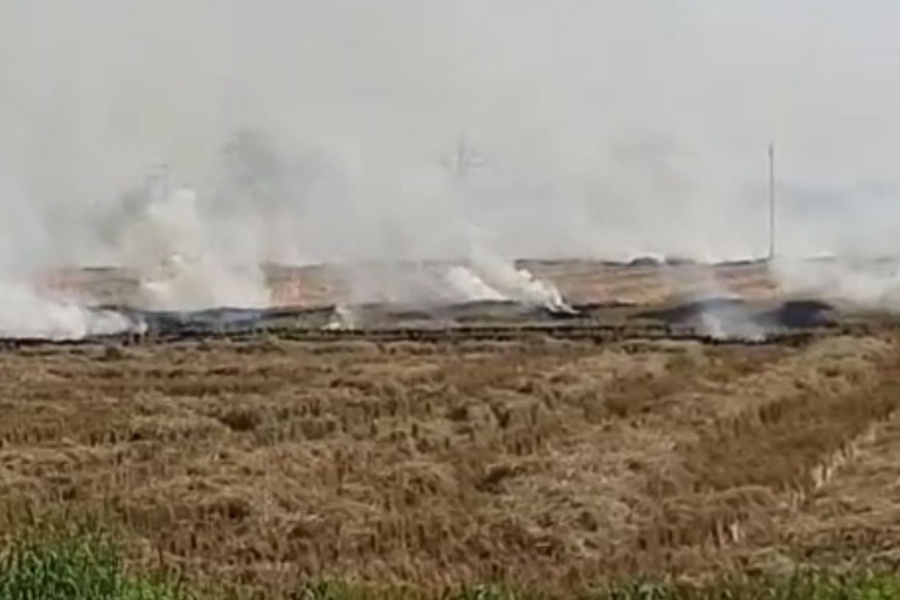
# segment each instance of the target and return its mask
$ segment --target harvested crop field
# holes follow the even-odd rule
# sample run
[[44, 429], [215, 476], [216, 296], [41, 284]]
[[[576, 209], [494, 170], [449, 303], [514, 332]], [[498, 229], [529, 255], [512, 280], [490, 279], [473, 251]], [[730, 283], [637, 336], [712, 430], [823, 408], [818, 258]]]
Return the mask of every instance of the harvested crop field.
[[696, 579], [736, 570], [784, 571], [800, 565], [894, 565], [900, 552], [900, 464], [895, 460], [900, 448], [900, 335], [889, 329], [813, 335], [799, 342], [713, 345], [690, 340], [566, 340], [529, 336], [501, 341], [455, 340], [415, 342], [248, 340], [114, 346], [40, 346], [0, 353], [0, 513], [7, 519], [96, 517], [120, 532], [135, 562], [181, 570], [190, 579], [285, 595], [305, 578], [338, 577], [381, 583], [407, 582], [434, 591], [465, 582], [490, 581], [561, 593], [622, 576], [676, 574]]
[[[701, 286], [708, 286], [709, 278], [714, 278], [720, 287], [748, 299], [768, 299], [775, 295], [777, 284], [764, 261], [750, 261], [714, 264], [677, 264], [673, 265], [616, 263], [588, 260], [563, 260], [551, 261], [521, 260], [515, 262], [515, 268], [526, 269], [537, 278], [553, 282], [567, 299], [577, 303], [621, 301], [630, 303], [649, 304], [668, 300], [674, 292], [684, 293], [700, 279]], [[353, 301], [353, 287], [359, 286], [358, 278], [367, 281], [390, 280], [392, 285], [378, 284], [364, 285], [369, 292], [413, 285], [431, 271], [452, 266], [457, 263], [412, 263], [406, 264], [288, 266], [284, 265], [268, 265], [264, 270], [274, 305], [311, 307]], [[137, 305], [142, 303], [135, 273], [116, 269], [90, 269], [75, 268], [44, 273], [34, 283], [39, 289], [64, 290], [71, 295], [83, 296], [102, 303], [122, 303]]]

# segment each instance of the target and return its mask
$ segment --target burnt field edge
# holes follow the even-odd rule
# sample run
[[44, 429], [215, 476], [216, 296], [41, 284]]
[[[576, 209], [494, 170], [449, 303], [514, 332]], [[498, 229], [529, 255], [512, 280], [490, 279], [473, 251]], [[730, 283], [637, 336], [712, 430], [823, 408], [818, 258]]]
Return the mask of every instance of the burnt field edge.
[[[823, 301], [797, 299], [778, 302], [749, 302], [742, 299], [725, 297], [649, 305], [635, 305], [619, 302], [572, 305], [565, 310], [523, 305], [512, 302], [475, 302], [427, 307], [383, 303], [307, 308], [268, 308], [262, 309], [223, 307], [189, 311], [150, 311], [124, 306], [97, 306], [90, 309], [97, 318], [113, 316], [129, 323], [124, 331], [88, 335], [77, 339], [0, 337], [0, 350], [39, 346], [78, 346], [98, 344], [157, 344], [210, 340], [250, 341], [269, 338], [309, 342], [351, 341], [396, 342], [448, 342], [470, 340], [501, 341], [540, 337], [601, 343], [625, 340], [693, 340], [710, 344], [750, 345], [800, 343], [813, 337], [836, 334], [865, 335], [900, 327], [900, 321], [889, 315], [841, 310]], [[351, 312], [358, 323], [347, 323], [338, 318], [342, 310]]]
[[397, 328], [390, 329], [338, 330], [283, 328], [261, 328], [254, 331], [236, 331], [217, 333], [205, 331], [195, 331], [143, 334], [130, 333], [92, 336], [73, 340], [55, 340], [40, 338], [0, 338], [0, 351], [15, 351], [27, 348], [74, 348], [104, 345], [163, 345], [189, 342], [234, 343], [278, 340], [308, 343], [363, 342], [384, 343], [407, 342], [430, 343], [455, 343], [471, 341], [491, 341], [495, 342], [518, 341], [538, 338], [588, 342], [600, 344], [628, 341], [694, 341], [709, 345], [730, 346], [786, 345], [798, 347], [825, 335], [870, 335], [874, 329], [865, 325], [820, 327], [812, 330], [773, 333], [761, 339], [723, 338], [662, 326], [633, 327], [595, 325], [551, 327], [535, 325], [533, 326], [457, 327], [445, 329]]

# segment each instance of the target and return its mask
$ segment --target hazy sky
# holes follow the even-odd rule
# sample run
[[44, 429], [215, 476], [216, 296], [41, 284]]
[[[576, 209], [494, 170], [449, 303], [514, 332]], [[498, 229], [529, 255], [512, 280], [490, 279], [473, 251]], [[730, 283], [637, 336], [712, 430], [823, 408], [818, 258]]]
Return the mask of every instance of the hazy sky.
[[[614, 255], [674, 251], [715, 258], [766, 251], [766, 144], [776, 140], [786, 251], [900, 250], [900, 116], [900, 37], [900, 4], [883, 0], [275, 0], [80, 0], [0, 0], [0, 202], [9, 216], [0, 225], [0, 268], [68, 261], [114, 260], [98, 243], [90, 206], [110, 204], [160, 160], [170, 164], [174, 184], [191, 185], [203, 200], [222, 188], [221, 147], [236, 129], [249, 126], [266, 134], [291, 172], [319, 173], [316, 186], [297, 176], [276, 195], [280, 214], [244, 212], [244, 230], [212, 209], [211, 224], [226, 239], [241, 239], [247, 252], [310, 260], [458, 253], [477, 235], [504, 254]], [[460, 187], [439, 167], [465, 132], [486, 163]]]

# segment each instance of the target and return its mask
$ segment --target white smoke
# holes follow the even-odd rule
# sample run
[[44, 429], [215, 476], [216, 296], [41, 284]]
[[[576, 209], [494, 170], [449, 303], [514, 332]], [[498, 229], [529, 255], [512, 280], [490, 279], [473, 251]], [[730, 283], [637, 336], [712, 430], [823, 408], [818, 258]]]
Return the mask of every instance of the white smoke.
[[807, 296], [850, 304], [860, 308], [900, 312], [900, 258], [875, 259], [835, 257], [814, 259], [780, 257], [770, 265], [770, 272], [779, 286], [781, 292], [788, 295]]
[[555, 310], [571, 310], [556, 286], [550, 282], [537, 279], [527, 269], [516, 269], [513, 265], [494, 254], [481, 248], [476, 248], [472, 253], [470, 261], [472, 271], [488, 286], [498, 292], [502, 297], [533, 306], [540, 306]]
[[[492, 1], [350, 0], [160, 0], [127, 7], [118, 0], [0, 2], [0, 204], [5, 218], [0, 227], [0, 276], [22, 282], [22, 274], [49, 267], [125, 261], [145, 273], [145, 289], [156, 306], [185, 308], [211, 304], [265, 305], [256, 265], [268, 260], [352, 263], [361, 260], [457, 259], [470, 251], [464, 228], [476, 224], [493, 233], [505, 265], [468, 263], [471, 273], [502, 297], [543, 305], [560, 303], [559, 292], [512, 266], [511, 257], [618, 256], [651, 252], [714, 259], [760, 255], [766, 250], [766, 144], [774, 137], [778, 146], [781, 248], [794, 254], [877, 242], [879, 249], [896, 255], [900, 184], [893, 158], [900, 153], [900, 130], [895, 125], [900, 83], [895, 67], [900, 49], [892, 24], [900, 17], [900, 4], [834, 2], [824, 11], [816, 0], [737, 2], [682, 0], [676, 2], [501, 0]], [[109, 209], [148, 165], [164, 159], [200, 199], [200, 236], [180, 231], [142, 251], [106, 242], [88, 205]], [[437, 163], [457, 146], [463, 131], [477, 143], [475, 164], [449, 184]], [[398, 297], [432, 298], [432, 283], [376, 282], [359, 293], [396, 286]], [[239, 142], [236, 164], [217, 158], [236, 133], [248, 129], [261, 133]], [[892, 303], [881, 276], [849, 286]]]
[[41, 338], [59, 340], [79, 339], [85, 336], [119, 333], [130, 329], [130, 323], [123, 317], [115, 313], [90, 310], [82, 306], [73, 298], [53, 295], [40, 289], [38, 282], [32, 282], [34, 271], [39, 270], [48, 258], [45, 250], [50, 240], [42, 219], [31, 199], [11, 174], [12, 166], [0, 142], [0, 206], [4, 213], [0, 223], [0, 338]]
[[769, 334], [766, 328], [754, 319], [746, 307], [742, 305], [741, 298], [728, 289], [717, 279], [713, 270], [707, 265], [700, 264], [692, 265], [671, 266], [663, 264], [661, 271], [669, 286], [674, 299], [695, 303], [700, 309], [696, 325], [699, 334], [718, 340], [734, 340], [758, 342], [765, 340]]
[[132, 331], [133, 325], [123, 316], [115, 312], [90, 310], [70, 300], [51, 298], [38, 293], [28, 285], [12, 282], [0, 282], [0, 338], [36, 338], [54, 340], [73, 340], [96, 335], [109, 335]]
[[360, 325], [358, 316], [354, 310], [350, 307], [345, 305], [339, 304], [334, 309], [330, 319], [322, 328], [326, 330], [352, 330], [357, 329]]
[[260, 265], [251, 263], [228, 263], [227, 240], [217, 240], [198, 212], [196, 193], [188, 189], [181, 189], [168, 196], [153, 202], [125, 228], [121, 258], [124, 266], [138, 274], [142, 289], [150, 308], [172, 310], [194, 310], [211, 307], [231, 306], [242, 307], [266, 307], [270, 301], [269, 292]]
[[506, 296], [487, 284], [477, 275], [468, 268], [456, 265], [448, 269], [444, 277], [445, 280], [450, 289], [458, 296], [460, 301], [500, 301], [507, 300]]
[[768, 336], [767, 330], [752, 319], [744, 307], [736, 304], [722, 306], [706, 307], [700, 313], [699, 329], [698, 333], [717, 340], [735, 340], [755, 342], [761, 342], [766, 340]]
[[[45, 0], [0, 3], [0, 128], [11, 171], [45, 221], [41, 254], [82, 263], [102, 255], [84, 210], [89, 201], [109, 203], [153, 161], [167, 160], [203, 199], [219, 186], [217, 152], [234, 132], [248, 125], [269, 134], [283, 161], [266, 210], [248, 207], [247, 235], [270, 242], [266, 252], [319, 261], [464, 252], [443, 244], [457, 225], [443, 221], [449, 195], [439, 186], [429, 190], [429, 169], [456, 146], [462, 130], [474, 137], [485, 166], [473, 169], [458, 208], [460, 217], [497, 233], [507, 256], [612, 255], [656, 252], [716, 258], [759, 254], [765, 250], [765, 147], [770, 137], [778, 140], [780, 177], [829, 187], [860, 181], [898, 182], [892, 160], [900, 147], [894, 116], [900, 82], [892, 66], [900, 48], [890, 27], [900, 9], [889, 3], [836, 3], [826, 11], [811, 0], [742, 3], [687, 0], [657, 5], [626, 0], [602, 0], [591, 4], [534, 0], [427, 2], [404, 0], [325, 2], [318, 0], [160, 0], [128, 11], [110, 0], [85, 0], [76, 6]], [[831, 243], [844, 223], [827, 217], [840, 211], [831, 205], [806, 220], [809, 232], [784, 238], [798, 251]], [[403, 231], [408, 239], [396, 245], [387, 228]], [[860, 220], [877, 225], [876, 211], [867, 208]], [[782, 197], [786, 205], [800, 195], [790, 186]], [[866, 124], [876, 123], [880, 135], [868, 135]], [[401, 194], [411, 186], [428, 193]]]
[[343, 268], [355, 302], [395, 302], [428, 306], [465, 302], [492, 301], [511, 301], [535, 307], [544, 307], [552, 310], [571, 311], [556, 286], [550, 282], [538, 279], [525, 269], [517, 269], [510, 263], [491, 253], [479, 251], [472, 254], [464, 266], [460, 264], [427, 268], [405, 265], [391, 267], [365, 265]]

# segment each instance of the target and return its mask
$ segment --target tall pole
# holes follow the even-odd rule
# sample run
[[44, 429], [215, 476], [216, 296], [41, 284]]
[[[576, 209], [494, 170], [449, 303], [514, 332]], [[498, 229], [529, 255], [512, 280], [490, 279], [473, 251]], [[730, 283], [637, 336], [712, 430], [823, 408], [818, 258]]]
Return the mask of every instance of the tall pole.
[[775, 192], [775, 175], [774, 152], [774, 142], [770, 142], [768, 149], [769, 169], [769, 261], [774, 260], [776, 251], [776, 215]]
[[467, 173], [469, 165], [469, 158], [467, 141], [464, 134], [462, 135], [459, 141], [455, 158], [455, 173], [458, 179], [463, 180]]

